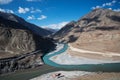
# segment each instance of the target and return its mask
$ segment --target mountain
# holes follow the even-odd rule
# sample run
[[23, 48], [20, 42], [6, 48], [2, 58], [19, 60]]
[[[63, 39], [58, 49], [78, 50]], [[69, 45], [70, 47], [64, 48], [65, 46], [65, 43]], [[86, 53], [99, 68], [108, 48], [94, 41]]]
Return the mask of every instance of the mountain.
[[65, 36], [69, 35], [69, 34], [74, 27], [76, 23], [75, 21], [72, 21], [70, 22], [61, 29], [58, 31], [53, 35], [52, 36], [55, 40], [59, 40], [61, 43], [61, 41], [64, 42], [64, 40]]
[[38, 35], [45, 36], [52, 34], [52, 32], [39, 27], [26, 21], [22, 18], [14, 14], [10, 13], [8, 13], [0, 12], [0, 16], [4, 18], [5, 19], [13, 21], [18, 23], [24, 25], [24, 28], [26, 28], [30, 30], [36, 34]]
[[[22, 20], [21, 19], [21, 18], [10, 20], [2, 16], [0, 16], [0, 74], [14, 71], [22, 69], [32, 68], [36, 66], [41, 65], [42, 61], [41, 56], [42, 56], [46, 53], [54, 49], [55, 47], [55, 45], [52, 39], [50, 38], [44, 37], [37, 34], [31, 30], [23, 24], [20, 23], [18, 19]], [[45, 30], [40, 28], [39, 30], [43, 30], [44, 33], [44, 31]], [[18, 20], [18, 22], [16, 21], [13, 20]], [[28, 25], [31, 23], [27, 23]], [[34, 27], [33, 28], [34, 30]]]
[[99, 51], [103, 52], [105, 51], [116, 52], [120, 52], [120, 41], [119, 43], [120, 39], [120, 12], [116, 12], [108, 9], [96, 9], [92, 11], [86, 15], [82, 17], [82, 18], [75, 22], [71, 22], [66, 25], [59, 31], [53, 35], [53, 38], [58, 41], [72, 44], [73, 46], [74, 47], [87, 50], [95, 51]]

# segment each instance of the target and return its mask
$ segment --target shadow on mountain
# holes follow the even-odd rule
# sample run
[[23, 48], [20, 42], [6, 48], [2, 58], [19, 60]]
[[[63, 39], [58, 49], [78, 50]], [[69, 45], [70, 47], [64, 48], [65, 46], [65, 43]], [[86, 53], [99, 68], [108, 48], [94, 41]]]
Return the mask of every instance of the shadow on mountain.
[[36, 45], [36, 50], [42, 49], [41, 50], [41, 51], [43, 54], [44, 56], [46, 52], [47, 53], [51, 51], [55, 50], [55, 46], [57, 45], [54, 44], [54, 40], [51, 38], [45, 38], [47, 37], [42, 38], [41, 36], [35, 35], [34, 37]]
[[76, 33], [83, 32], [84, 27], [80, 27], [78, 26], [75, 28], [77, 28], [74, 32]]
[[86, 20], [87, 22], [88, 23], [93, 21], [97, 22], [101, 22], [102, 21], [97, 19], [100, 17], [95, 16], [97, 17], [91, 18], [84, 18], [81, 20]]
[[113, 20], [113, 21], [117, 21], [120, 22], [120, 16], [116, 16], [114, 15], [112, 16], [105, 16], [107, 17]]
[[79, 38], [74, 36], [75, 35], [70, 35], [69, 37], [69, 41], [67, 42], [71, 42], [69, 43], [74, 42]]
[[111, 27], [101, 26], [103, 27], [97, 27], [94, 29], [99, 30], [118, 30], [120, 28], [118, 27], [113, 27], [115, 26]]

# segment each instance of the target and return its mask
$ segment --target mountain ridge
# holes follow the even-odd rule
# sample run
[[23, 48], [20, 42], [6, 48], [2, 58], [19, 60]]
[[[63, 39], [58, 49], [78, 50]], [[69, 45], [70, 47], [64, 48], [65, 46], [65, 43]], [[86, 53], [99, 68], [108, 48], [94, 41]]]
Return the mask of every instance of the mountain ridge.
[[[111, 30], [115, 29], [116, 30], [120, 29], [120, 13], [118, 12], [116, 12], [111, 10], [105, 9], [103, 9], [99, 8], [101, 9], [96, 9], [92, 11], [78, 20], [78, 22], [77, 20], [75, 24], [74, 22], [74, 26], [71, 22], [66, 25], [60, 30], [55, 34], [54, 33], [53, 38], [55, 38], [57, 40], [64, 38], [65, 35], [63, 34], [70, 34], [68, 33], [64, 33], [66, 32], [65, 30], [72, 32], [72, 29], [75, 34], [75, 30], [77, 34], [77, 32], [82, 32], [86, 31], [84, 32], [95, 30], [101, 30], [99, 29], [104, 30], [109, 30], [107, 29]], [[71, 33], [71, 34], [72, 35], [74, 33]], [[117, 15], [119, 16], [114, 16]], [[70, 24], [72, 25], [69, 25]], [[75, 29], [76, 27], [76, 30]]]
[[10, 13], [8, 13], [0, 12], [0, 16], [4, 18], [5, 19], [16, 22], [25, 26], [25, 27], [33, 32], [38, 35], [42, 36], [46, 36], [52, 34], [52, 32], [44, 29], [40, 27], [35, 25], [35, 24], [30, 23], [26, 21], [22, 18], [14, 14]]

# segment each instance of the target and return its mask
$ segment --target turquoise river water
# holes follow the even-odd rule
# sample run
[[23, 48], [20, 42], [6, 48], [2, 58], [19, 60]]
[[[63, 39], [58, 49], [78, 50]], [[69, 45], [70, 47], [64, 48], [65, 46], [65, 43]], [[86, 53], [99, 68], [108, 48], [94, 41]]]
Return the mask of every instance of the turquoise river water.
[[120, 63], [111, 63], [97, 64], [89, 64], [75, 65], [64, 65], [58, 64], [50, 60], [50, 57], [60, 54], [66, 51], [68, 47], [68, 45], [66, 44], [64, 44], [64, 47], [58, 51], [53, 53], [54, 54], [48, 54], [50, 53], [46, 54], [43, 58], [43, 62], [44, 60], [45, 64], [56, 67], [61, 68], [63, 68], [67, 70], [68, 69], [75, 70], [88, 71], [99, 72], [97, 71], [110, 72], [120, 72]]

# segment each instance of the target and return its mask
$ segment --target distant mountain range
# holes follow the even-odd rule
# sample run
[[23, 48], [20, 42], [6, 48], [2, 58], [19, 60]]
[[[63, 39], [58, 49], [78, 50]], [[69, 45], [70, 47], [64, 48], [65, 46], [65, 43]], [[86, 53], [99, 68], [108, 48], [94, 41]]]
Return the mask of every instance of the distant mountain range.
[[51, 32], [55, 33], [60, 30], [58, 29], [54, 29], [46, 27], [47, 28], [43, 28]]
[[70, 43], [74, 45], [74, 47], [80, 48], [88, 50], [99, 51], [103, 52], [105, 51], [120, 52], [120, 41], [119, 43], [120, 39], [120, 12], [116, 12], [108, 9], [96, 9], [92, 11], [77, 21], [73, 21], [64, 26], [63, 28], [53, 35], [53, 37], [54, 39], [60, 41], [58, 42]]

